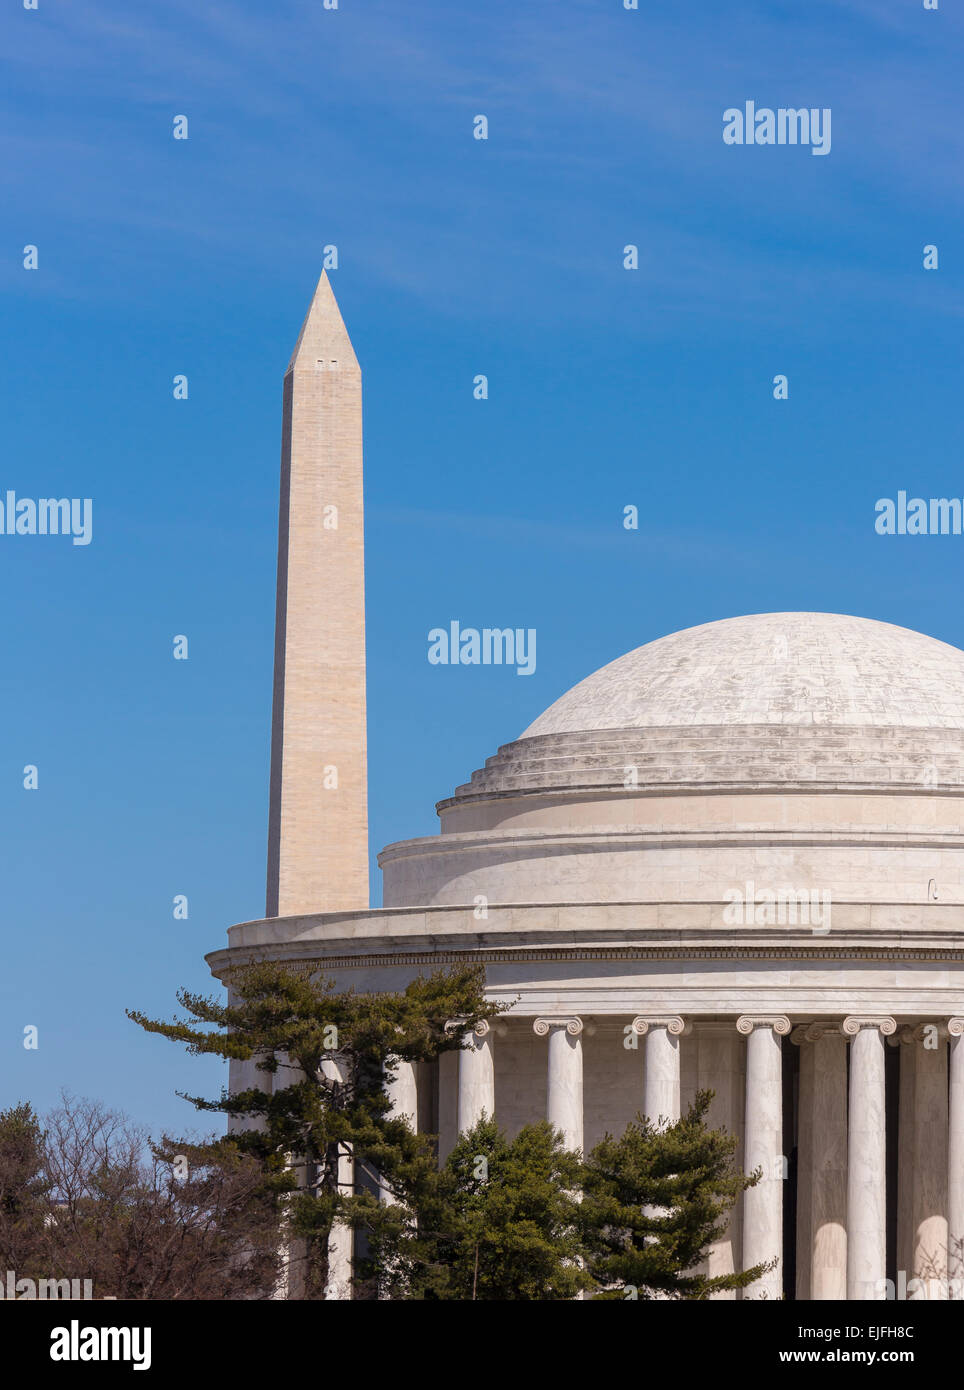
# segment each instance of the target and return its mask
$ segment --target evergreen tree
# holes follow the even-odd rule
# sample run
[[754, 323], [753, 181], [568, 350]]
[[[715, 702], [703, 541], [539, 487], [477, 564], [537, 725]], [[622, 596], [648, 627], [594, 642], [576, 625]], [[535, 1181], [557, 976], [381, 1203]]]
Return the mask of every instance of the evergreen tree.
[[402, 1244], [389, 1291], [393, 1296], [410, 1299], [547, 1301], [572, 1299], [590, 1282], [582, 1266], [578, 1203], [581, 1161], [578, 1155], [564, 1150], [562, 1136], [545, 1122], [526, 1126], [510, 1141], [493, 1120], [484, 1116], [472, 1130], [462, 1135], [438, 1175], [435, 1191], [424, 1196], [419, 1214], [419, 1229], [408, 1244]]
[[[266, 1188], [274, 1194], [287, 1239], [303, 1242], [304, 1296], [322, 1297], [327, 1277], [328, 1240], [335, 1221], [348, 1222], [366, 1235], [374, 1253], [358, 1261], [357, 1277], [364, 1282], [391, 1263], [393, 1249], [412, 1238], [414, 1215], [437, 1181], [435, 1151], [429, 1136], [416, 1134], [405, 1119], [392, 1114], [384, 1086], [399, 1061], [429, 1061], [461, 1045], [461, 1031], [505, 1010], [484, 998], [484, 971], [474, 967], [417, 978], [398, 994], [340, 992], [312, 967], [270, 962], [247, 965], [230, 974], [231, 1005], [182, 990], [177, 997], [191, 1018], [166, 1024], [130, 1010], [128, 1015], [145, 1029], [185, 1044], [192, 1053], [256, 1060], [266, 1085], [215, 1100], [186, 1096], [200, 1110], [241, 1116], [248, 1126], [224, 1141], [263, 1163]], [[339, 1160], [348, 1153], [354, 1160], [357, 1190], [353, 1193], [338, 1189]], [[461, 1020], [458, 1030], [448, 1028], [453, 1018]], [[393, 1200], [379, 1200], [379, 1190]]]
[[744, 1190], [760, 1181], [760, 1171], [747, 1176], [733, 1164], [737, 1140], [726, 1132], [708, 1129], [706, 1116], [713, 1093], [703, 1090], [683, 1117], [663, 1130], [640, 1115], [617, 1141], [609, 1135], [591, 1151], [585, 1166], [583, 1202], [580, 1211], [588, 1253], [588, 1268], [604, 1299], [625, 1299], [631, 1289], [641, 1298], [705, 1299], [714, 1291], [742, 1288], [756, 1280], [771, 1265], [758, 1265], [745, 1272], [710, 1276], [697, 1272], [711, 1244], [723, 1236], [732, 1207]]
[[4, 1268], [16, 1270], [23, 1276], [33, 1276], [36, 1257], [41, 1244], [50, 1188], [45, 1172], [45, 1135], [38, 1117], [27, 1102], [0, 1112], [0, 1256]]

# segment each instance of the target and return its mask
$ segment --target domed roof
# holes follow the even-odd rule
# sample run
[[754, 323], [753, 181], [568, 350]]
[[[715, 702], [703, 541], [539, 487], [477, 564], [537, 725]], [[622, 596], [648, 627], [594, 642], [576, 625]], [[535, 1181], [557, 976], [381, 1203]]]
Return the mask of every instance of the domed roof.
[[912, 630], [879, 621], [837, 614], [792, 612], [749, 615], [722, 620], [675, 632], [629, 652], [584, 679], [556, 701], [519, 736], [524, 739], [560, 733], [674, 726], [805, 725], [964, 729], [964, 651]]

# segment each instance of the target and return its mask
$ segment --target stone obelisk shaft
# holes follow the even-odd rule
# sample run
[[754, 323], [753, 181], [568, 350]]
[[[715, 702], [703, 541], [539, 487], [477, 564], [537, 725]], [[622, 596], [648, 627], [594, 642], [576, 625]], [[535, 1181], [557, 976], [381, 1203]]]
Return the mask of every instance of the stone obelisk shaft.
[[368, 869], [361, 372], [326, 275], [322, 275], [284, 379], [284, 392], [266, 916], [282, 916], [368, 907]]

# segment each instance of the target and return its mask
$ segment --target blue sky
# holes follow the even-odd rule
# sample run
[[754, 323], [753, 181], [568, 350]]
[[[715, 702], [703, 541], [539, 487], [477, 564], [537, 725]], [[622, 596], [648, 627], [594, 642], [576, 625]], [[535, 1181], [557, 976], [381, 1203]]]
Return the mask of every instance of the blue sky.
[[[92, 497], [94, 541], [0, 536], [4, 647], [0, 831], [4, 888], [0, 1103], [52, 1104], [61, 1085], [121, 1107], [157, 1132], [196, 1123], [176, 1089], [216, 1092], [221, 1071], [135, 1029], [123, 1008], [171, 1014], [176, 987], [210, 988], [204, 953], [223, 944], [226, 926], [263, 911], [281, 378], [329, 243], [340, 251], [332, 281], [365, 374], [371, 847], [436, 830], [434, 805], [580, 677], [635, 646], [678, 628], [747, 611], [821, 609], [878, 617], [964, 645], [962, 537], [877, 537], [873, 503], [884, 495], [961, 496], [962, 134], [958, 81], [963, 23], [947, 0], [933, 13], [916, 0], [651, 4], [626, 12], [620, 0], [492, 0], [484, 6], [362, 0], [198, 3], [40, 0], [37, 12], [4, 6], [0, 194], [3, 386], [1, 495]], [[428, 665], [426, 632], [456, 617], [465, 625], [536, 627], [538, 671]], [[723, 145], [722, 111], [751, 99], [758, 105], [832, 108], [832, 151]], [[171, 658], [176, 633], [190, 637], [190, 661]], [[189, 920], [172, 920], [174, 894], [189, 895]], [[922, 248], [939, 246], [940, 270], [922, 270]], [[173, 401], [174, 374], [188, 374], [189, 400]], [[25, 764], [39, 766], [39, 791], [22, 790]], [[639, 506], [639, 532], [622, 529], [625, 505]], [[639, 270], [622, 269], [625, 244], [639, 245]], [[775, 374], [789, 376], [789, 400], [772, 400]], [[489, 400], [472, 399], [475, 374], [489, 376]], [[39, 247], [39, 270], [23, 270], [24, 245]], [[471, 138], [476, 114], [489, 117], [489, 140]], [[189, 140], [171, 138], [178, 114], [189, 117]], [[28, 1025], [39, 1027], [39, 1049], [21, 1046]]]

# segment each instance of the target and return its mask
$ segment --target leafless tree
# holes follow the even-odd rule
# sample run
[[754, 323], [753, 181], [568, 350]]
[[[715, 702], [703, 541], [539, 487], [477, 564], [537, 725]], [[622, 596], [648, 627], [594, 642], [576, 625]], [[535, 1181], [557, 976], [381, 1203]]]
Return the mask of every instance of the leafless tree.
[[29, 1143], [20, 1126], [7, 1124], [12, 1111], [0, 1117], [0, 1254], [21, 1277], [91, 1279], [95, 1298], [166, 1300], [246, 1299], [270, 1297], [278, 1279], [278, 1220], [276, 1200], [265, 1188], [259, 1164], [239, 1154], [228, 1140], [212, 1146], [163, 1140], [154, 1146], [144, 1131], [98, 1102], [64, 1095], [61, 1104], [40, 1125], [35, 1171], [30, 1173]]

